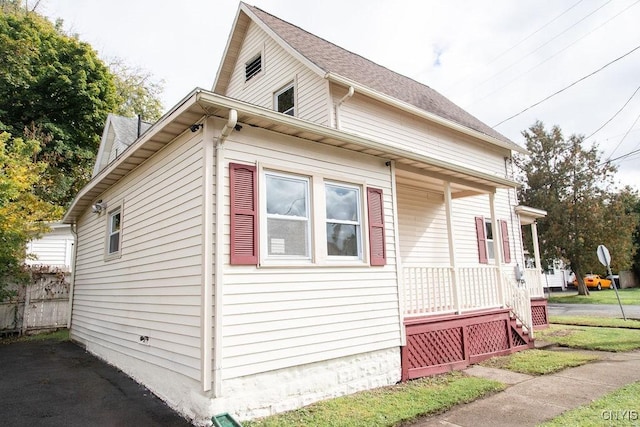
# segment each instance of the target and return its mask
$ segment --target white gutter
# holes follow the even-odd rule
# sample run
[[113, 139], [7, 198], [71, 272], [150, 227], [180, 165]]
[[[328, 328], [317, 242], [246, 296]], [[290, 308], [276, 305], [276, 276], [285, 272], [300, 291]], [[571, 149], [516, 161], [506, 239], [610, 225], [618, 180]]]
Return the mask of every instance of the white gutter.
[[528, 150], [514, 143], [511, 144], [467, 127], [424, 110], [402, 101], [366, 87], [358, 84], [351, 80], [328, 71], [323, 78], [342, 85], [355, 88], [360, 93], [382, 102], [388, 104], [446, 127], [453, 130], [484, 141], [497, 146], [525, 154], [529, 154]]
[[200, 312], [201, 338], [200, 347], [202, 388], [204, 392], [211, 390], [212, 378], [212, 317], [212, 295], [213, 279], [212, 275], [213, 257], [212, 239], [213, 233], [213, 186], [214, 162], [213, 158], [214, 154], [212, 144], [213, 137], [212, 120], [205, 120], [202, 137], [203, 164], [202, 173], [202, 249], [201, 308]]
[[77, 225], [75, 223], [70, 225], [70, 230], [73, 236], [74, 240], [73, 254], [71, 262], [71, 280], [69, 294], [68, 313], [67, 328], [70, 332], [71, 329], [73, 298], [75, 283], [76, 269], [78, 238], [76, 229]]
[[347, 143], [357, 145], [392, 156], [412, 160], [438, 168], [466, 175], [491, 182], [504, 187], [513, 187], [519, 184], [510, 179], [472, 169], [401, 148], [390, 146], [383, 142], [377, 141], [357, 135], [300, 119], [240, 101], [220, 96], [209, 92], [202, 91], [197, 93], [197, 100], [201, 103], [208, 103], [220, 107], [239, 110], [244, 114], [265, 119], [277, 124], [282, 124], [297, 128], [300, 132], [308, 132]]
[[[228, 121], [223, 128], [220, 136], [217, 140], [216, 148], [215, 187], [215, 246], [214, 253], [215, 283], [215, 296], [214, 307], [215, 313], [213, 329], [215, 332], [213, 337], [213, 345], [214, 396], [218, 397], [222, 395], [222, 354], [223, 344], [222, 339], [223, 317], [222, 313], [223, 303], [224, 261], [224, 254], [222, 248], [224, 248], [224, 234], [225, 230], [224, 211], [224, 163], [225, 159], [224, 148], [224, 143], [227, 138], [236, 127], [238, 115], [237, 110], [230, 108]], [[212, 341], [210, 339], [209, 344], [210, 346]], [[211, 319], [211, 315], [207, 318]]]
[[336, 129], [340, 129], [341, 128], [340, 123], [340, 116], [339, 112], [341, 106], [344, 102], [352, 97], [355, 91], [354, 87], [350, 85], [347, 94], [340, 99], [336, 104], [335, 110], [336, 118]]

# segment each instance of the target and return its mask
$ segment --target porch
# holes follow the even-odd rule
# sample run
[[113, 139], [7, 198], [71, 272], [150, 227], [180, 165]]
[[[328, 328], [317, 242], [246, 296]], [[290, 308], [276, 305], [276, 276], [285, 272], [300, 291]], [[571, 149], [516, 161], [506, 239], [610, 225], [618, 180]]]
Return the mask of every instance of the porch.
[[533, 346], [534, 327], [547, 324], [542, 277], [538, 269], [523, 269], [523, 253], [519, 219], [511, 204], [515, 197], [511, 188], [489, 188], [468, 183], [443, 181], [439, 187], [437, 181], [401, 169], [397, 174], [397, 189], [401, 284], [401, 299], [406, 335], [406, 346], [402, 349], [403, 380], [460, 368], [489, 357], [509, 353]]

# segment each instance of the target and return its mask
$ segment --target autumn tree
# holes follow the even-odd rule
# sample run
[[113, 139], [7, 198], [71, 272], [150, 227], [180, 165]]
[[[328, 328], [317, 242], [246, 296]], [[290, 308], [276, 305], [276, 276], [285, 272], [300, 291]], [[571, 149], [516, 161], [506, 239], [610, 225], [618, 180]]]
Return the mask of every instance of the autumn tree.
[[154, 122], [158, 120], [162, 114], [163, 108], [160, 98], [164, 87], [164, 82], [155, 80], [151, 73], [140, 67], [134, 67], [127, 64], [121, 59], [117, 58], [110, 61], [108, 66], [114, 77], [114, 81], [118, 102], [118, 106], [115, 113], [126, 117], [140, 116], [145, 121], [150, 122]]
[[44, 143], [37, 159], [46, 162], [47, 166], [41, 181], [36, 184], [36, 191], [42, 198], [62, 206], [67, 205], [90, 177], [104, 122], [108, 113], [117, 110], [118, 100], [112, 75], [91, 46], [63, 33], [60, 24], [56, 25], [34, 12], [24, 12], [19, 9], [13, 14], [0, 9], [0, 97], [3, 101], [0, 107], [0, 118], [5, 130], [18, 137], [28, 136], [25, 131], [41, 136], [40, 140]]
[[565, 140], [558, 125], [547, 131], [542, 122], [537, 122], [523, 133], [530, 156], [518, 157], [516, 161], [522, 171], [522, 185], [519, 196], [523, 204], [546, 210], [547, 217], [538, 221], [541, 253], [546, 265], [559, 258], [567, 261], [578, 279], [580, 294], [585, 295], [589, 293], [583, 281], [583, 275], [588, 272], [599, 272], [604, 270], [597, 260], [596, 250], [598, 245], [605, 244], [612, 254], [612, 268], [618, 270], [630, 268], [633, 255], [633, 241], [632, 234], [636, 224], [636, 215], [629, 214], [624, 201], [628, 191], [616, 192], [613, 188], [614, 166], [602, 160], [596, 144], [585, 148], [584, 136], [572, 135]]
[[62, 214], [62, 209], [42, 199], [35, 193], [34, 186], [41, 178], [48, 165], [41, 161], [33, 161], [38, 155], [41, 149], [40, 143], [35, 140], [24, 140], [20, 138], [13, 139], [6, 131], [0, 134], [0, 302], [6, 297], [6, 286], [8, 282], [14, 282], [23, 275], [23, 263], [26, 256], [26, 242], [37, 237], [48, 229], [47, 222], [57, 219]]

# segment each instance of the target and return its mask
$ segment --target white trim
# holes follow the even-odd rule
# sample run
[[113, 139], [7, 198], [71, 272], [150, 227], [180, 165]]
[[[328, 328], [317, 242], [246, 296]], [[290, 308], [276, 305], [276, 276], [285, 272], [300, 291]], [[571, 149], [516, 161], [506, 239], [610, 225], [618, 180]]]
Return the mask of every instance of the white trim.
[[[114, 206], [107, 210], [106, 218], [105, 249], [104, 260], [108, 261], [121, 258], [122, 255], [123, 237], [124, 215], [123, 202], [121, 201]], [[118, 250], [111, 252], [111, 236], [117, 234], [112, 231], [112, 218], [117, 214], [119, 214], [119, 228], [117, 232], [118, 236]]]
[[[294, 79], [273, 93], [273, 107], [274, 111], [284, 114], [292, 116], [297, 116], [298, 109], [297, 100], [297, 96], [296, 83]], [[293, 91], [293, 106], [287, 110], [281, 112], [277, 109], [279, 109], [279, 96], [283, 94], [290, 89], [294, 90]], [[291, 110], [293, 114], [287, 113]]]

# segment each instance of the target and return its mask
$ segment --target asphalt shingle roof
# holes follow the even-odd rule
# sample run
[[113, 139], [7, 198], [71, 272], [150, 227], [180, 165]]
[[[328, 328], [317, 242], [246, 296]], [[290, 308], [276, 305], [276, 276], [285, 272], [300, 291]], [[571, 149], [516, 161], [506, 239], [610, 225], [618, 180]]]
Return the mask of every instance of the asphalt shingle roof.
[[408, 104], [499, 140], [511, 144], [515, 143], [479, 120], [430, 87], [390, 70], [359, 55], [355, 54], [251, 5], [245, 4], [248, 9], [286, 43], [325, 72], [333, 73]]

